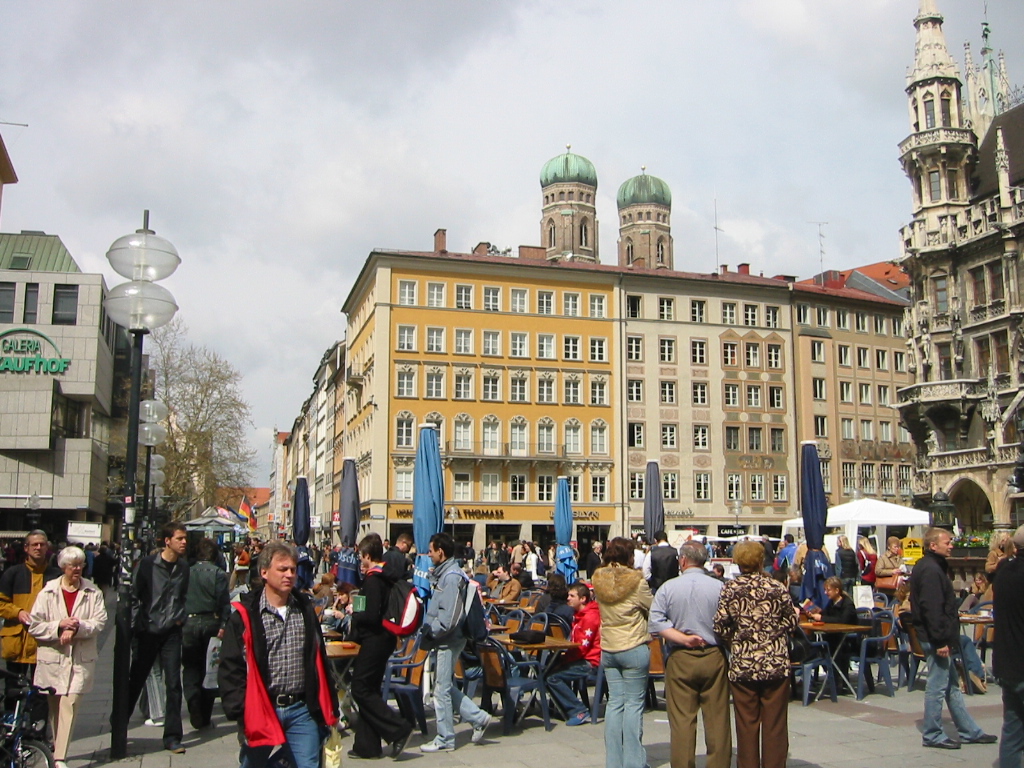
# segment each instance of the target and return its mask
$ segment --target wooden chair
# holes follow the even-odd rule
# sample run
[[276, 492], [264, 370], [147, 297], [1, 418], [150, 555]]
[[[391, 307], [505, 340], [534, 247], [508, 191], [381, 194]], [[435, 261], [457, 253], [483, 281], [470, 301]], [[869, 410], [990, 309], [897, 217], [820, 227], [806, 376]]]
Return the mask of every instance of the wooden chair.
[[547, 634], [553, 638], [562, 640], [567, 639], [571, 636], [571, 627], [568, 622], [562, 617], [556, 614], [546, 614], [548, 618]]
[[908, 646], [906, 651], [908, 664], [907, 681], [907, 691], [913, 690], [917, 680], [918, 675], [925, 671], [927, 667], [927, 657], [919, 641], [916, 629], [910, 622], [904, 622], [904, 629], [906, 633]]
[[503, 617], [503, 623], [506, 628], [506, 632], [510, 634], [519, 630], [524, 624], [528, 624], [533, 618], [523, 611], [517, 609], [509, 612]]
[[665, 681], [665, 661], [664, 646], [660, 637], [649, 640], [648, 645], [650, 649], [650, 659], [647, 690], [646, 700], [650, 708], [656, 710], [658, 707], [658, 699], [655, 687], [655, 680]]

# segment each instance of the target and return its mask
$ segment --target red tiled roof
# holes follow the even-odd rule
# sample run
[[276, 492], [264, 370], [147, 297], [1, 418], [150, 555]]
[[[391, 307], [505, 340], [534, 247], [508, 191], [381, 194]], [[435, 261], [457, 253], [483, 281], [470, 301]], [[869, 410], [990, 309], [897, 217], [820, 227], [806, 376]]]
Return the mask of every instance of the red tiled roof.
[[805, 281], [794, 283], [794, 291], [798, 293], [809, 293], [833, 297], [877, 303], [898, 307], [904, 307], [906, 303], [883, 298], [877, 295], [856, 289], [843, 287], [839, 288], [824, 286]]
[[897, 291], [910, 286], [910, 277], [898, 266], [888, 261], [884, 261], [858, 267], [850, 271], [856, 271], [867, 277], [872, 279], [890, 290]]

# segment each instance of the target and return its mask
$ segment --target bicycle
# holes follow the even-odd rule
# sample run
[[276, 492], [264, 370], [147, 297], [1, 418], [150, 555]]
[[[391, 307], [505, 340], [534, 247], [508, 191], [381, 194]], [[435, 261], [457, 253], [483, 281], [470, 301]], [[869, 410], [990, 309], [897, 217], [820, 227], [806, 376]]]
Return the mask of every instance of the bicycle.
[[33, 685], [23, 677], [0, 670], [1, 675], [8, 678], [8, 686], [12, 682], [19, 692], [13, 711], [5, 711], [0, 729], [0, 768], [55, 768], [55, 762], [46, 736], [47, 724], [47, 717], [33, 712], [35, 701], [40, 695], [57, 693], [53, 688], [41, 688]]

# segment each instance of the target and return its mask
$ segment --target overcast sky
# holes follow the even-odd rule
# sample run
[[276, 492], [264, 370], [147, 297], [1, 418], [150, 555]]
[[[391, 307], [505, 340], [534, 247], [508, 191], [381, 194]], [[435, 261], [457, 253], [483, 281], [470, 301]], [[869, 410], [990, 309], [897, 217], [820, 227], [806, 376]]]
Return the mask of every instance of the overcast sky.
[[[597, 166], [602, 262], [616, 261], [616, 188], [644, 165], [672, 187], [676, 267], [703, 272], [715, 270], [714, 202], [717, 197], [721, 263], [751, 262], [752, 271], [810, 276], [820, 267], [816, 221], [826, 221], [824, 267], [840, 269], [896, 257], [899, 227], [909, 218], [910, 189], [898, 162], [896, 144], [909, 133], [904, 76], [913, 59], [916, 0], [674, 0], [563, 2], [297, 2], [178, 0], [173, 3], [7, 0], [0, 3], [0, 120], [29, 125], [0, 127], [20, 181], [5, 191], [1, 231], [40, 230], [59, 235], [85, 271], [105, 273], [109, 286], [122, 282], [103, 257], [112, 240], [139, 227], [143, 208], [151, 209], [151, 226], [177, 246], [184, 263], [165, 285], [174, 293], [193, 340], [214, 347], [242, 371], [255, 422], [251, 443], [261, 452], [257, 485], [266, 485], [273, 429], [290, 430], [324, 350], [345, 333], [340, 306], [371, 248], [429, 250], [435, 228], [447, 227], [449, 250], [466, 250], [485, 239], [502, 248], [540, 242], [540, 166], [568, 143]], [[984, 0], [938, 0], [951, 53], [962, 64], [965, 40], [979, 58]], [[995, 49], [1005, 48], [1012, 82], [1024, 83], [1024, 58], [1015, 44], [1024, 29], [1024, 2], [988, 0]]]

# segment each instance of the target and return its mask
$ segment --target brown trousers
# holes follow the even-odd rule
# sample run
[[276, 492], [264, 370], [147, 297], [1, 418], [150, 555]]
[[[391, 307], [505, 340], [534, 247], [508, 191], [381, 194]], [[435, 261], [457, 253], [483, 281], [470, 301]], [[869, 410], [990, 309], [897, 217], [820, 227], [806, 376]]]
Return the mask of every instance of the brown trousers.
[[731, 683], [734, 706], [737, 746], [737, 768], [785, 768], [788, 752], [788, 709], [790, 694], [790, 683], [788, 678], [762, 682], [752, 681]]
[[729, 712], [729, 685], [725, 658], [720, 648], [709, 647], [701, 649], [675, 649], [669, 657], [666, 666], [666, 704], [670, 728], [671, 750], [671, 768], [695, 768], [695, 757], [697, 734], [697, 714], [699, 709], [703, 717], [707, 755], [706, 768], [729, 768], [732, 756], [732, 742]]

